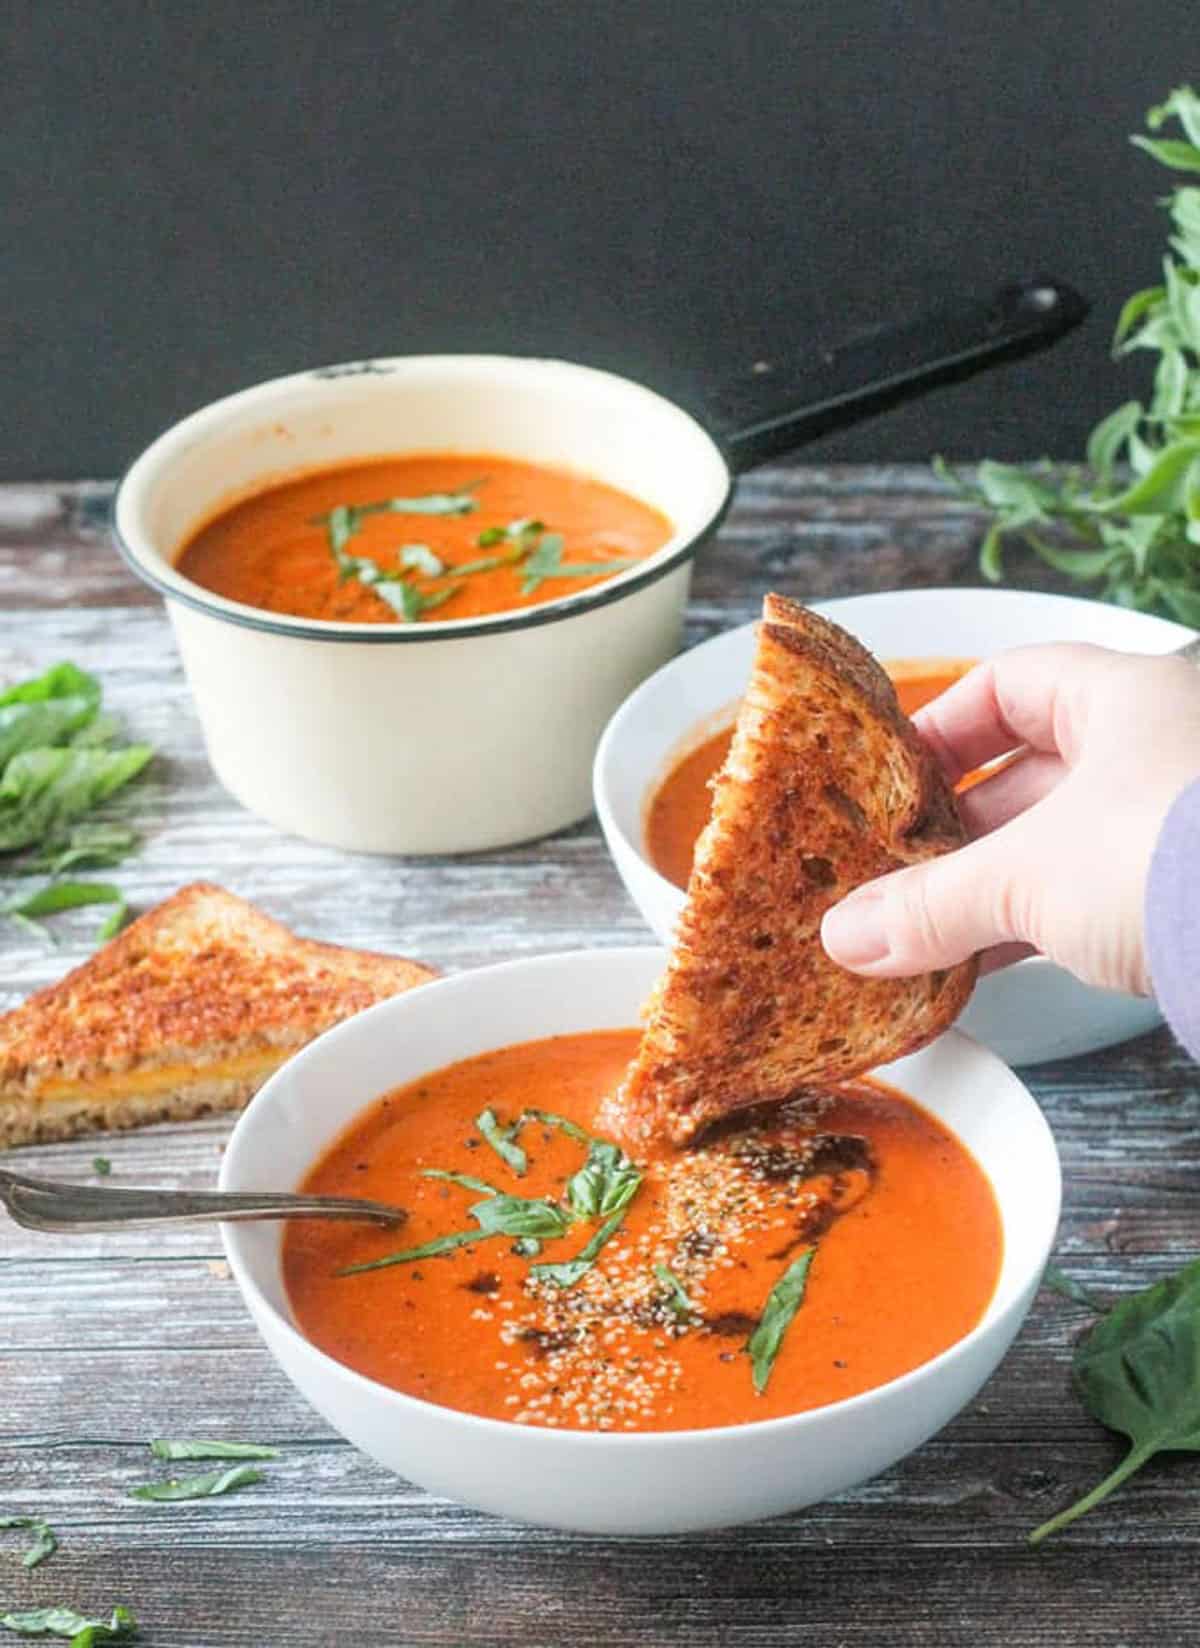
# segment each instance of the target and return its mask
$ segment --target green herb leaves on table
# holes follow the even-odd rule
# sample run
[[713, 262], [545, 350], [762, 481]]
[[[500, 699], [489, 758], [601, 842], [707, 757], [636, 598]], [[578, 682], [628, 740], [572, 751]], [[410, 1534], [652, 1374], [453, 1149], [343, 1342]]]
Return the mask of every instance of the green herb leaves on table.
[[92, 1648], [100, 1642], [131, 1639], [137, 1632], [137, 1622], [128, 1607], [117, 1605], [108, 1620], [84, 1616], [69, 1608], [51, 1607], [22, 1612], [11, 1612], [0, 1616], [0, 1627], [25, 1636], [48, 1635], [68, 1639], [72, 1648]]
[[53, 1530], [45, 1520], [34, 1516], [20, 1515], [0, 1515], [0, 1529], [28, 1529], [32, 1535], [32, 1540], [22, 1556], [22, 1563], [28, 1570], [38, 1566], [58, 1549], [58, 1542]]
[[101, 688], [97, 679], [68, 661], [0, 692], [0, 851], [3, 873], [19, 877], [50, 876], [43, 884], [0, 901], [0, 914], [42, 937], [48, 936], [39, 918], [92, 904], [110, 904], [113, 908], [97, 936], [107, 938], [123, 923], [127, 908], [120, 890], [110, 883], [60, 879], [68, 869], [113, 867], [137, 847], [137, 833], [119, 822], [79, 821], [140, 773], [153, 753], [145, 744], [117, 745], [119, 723], [100, 712]]
[[214, 1497], [256, 1484], [264, 1479], [264, 1473], [245, 1464], [231, 1466], [223, 1471], [213, 1471], [182, 1479], [146, 1483], [130, 1490], [129, 1497], [145, 1501], [172, 1502]]
[[[1172, 224], [1161, 283], [1131, 296], [1118, 317], [1113, 342], [1114, 356], [1148, 353], [1155, 361], [1149, 400], [1123, 403], [1096, 426], [1088, 442], [1086, 467], [1022, 466], [987, 461], [979, 465], [972, 480], [957, 478], [941, 460], [934, 462], [940, 473], [993, 516], [980, 551], [980, 568], [992, 582], [1003, 578], [1002, 546], [1006, 536], [1019, 536], [1048, 565], [1080, 582], [1095, 584], [1102, 597], [1128, 607], [1163, 610], [1191, 627], [1200, 627], [1200, 187], [1183, 183], [1164, 201]], [[1152, 132], [1177, 120], [1185, 139], [1134, 137], [1132, 141], [1164, 165], [1189, 176], [1200, 173], [1200, 96], [1184, 85], [1146, 115]]]
[[244, 1459], [267, 1460], [278, 1459], [281, 1455], [279, 1449], [265, 1445], [202, 1439], [178, 1440], [155, 1439], [149, 1444], [152, 1455], [160, 1460], [235, 1460]]
[[1174, 1276], [1122, 1299], [1099, 1320], [1077, 1346], [1073, 1360], [1073, 1381], [1083, 1405], [1100, 1422], [1130, 1438], [1130, 1448], [1122, 1461], [1105, 1479], [1073, 1505], [1033, 1530], [1028, 1539], [1035, 1545], [1091, 1510], [1160, 1451], [1200, 1451], [1200, 1262], [1196, 1260]]
[[760, 1394], [765, 1388], [785, 1335], [804, 1297], [808, 1274], [816, 1250], [810, 1248], [791, 1263], [773, 1287], [756, 1328], [747, 1342], [746, 1349], [752, 1360], [752, 1376], [755, 1389]]

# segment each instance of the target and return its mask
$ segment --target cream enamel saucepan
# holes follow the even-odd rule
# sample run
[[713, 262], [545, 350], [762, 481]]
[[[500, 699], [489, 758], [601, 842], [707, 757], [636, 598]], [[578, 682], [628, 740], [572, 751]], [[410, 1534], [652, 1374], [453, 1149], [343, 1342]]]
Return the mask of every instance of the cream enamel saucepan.
[[[590, 763], [602, 729], [620, 701], [676, 651], [693, 558], [724, 516], [738, 471], [941, 383], [1047, 346], [1083, 319], [1087, 304], [1061, 282], [1041, 280], [1007, 288], [990, 299], [949, 301], [918, 319], [785, 367], [760, 366], [716, 395], [701, 418], [631, 380], [564, 361], [477, 355], [397, 357], [330, 367], [270, 381], [209, 405], [168, 430], [135, 461], [119, 487], [113, 512], [117, 541], [132, 570], [164, 595], [214, 771], [238, 801], [280, 828], [339, 848], [386, 853], [462, 853], [508, 845], [562, 828], [590, 811]], [[497, 455], [575, 469], [641, 498], [667, 515], [676, 529], [661, 550], [607, 582], [533, 608], [467, 620], [366, 626], [272, 614], [222, 598], [181, 576], [173, 562], [192, 531], [230, 499], [307, 468], [410, 452], [456, 451]]]

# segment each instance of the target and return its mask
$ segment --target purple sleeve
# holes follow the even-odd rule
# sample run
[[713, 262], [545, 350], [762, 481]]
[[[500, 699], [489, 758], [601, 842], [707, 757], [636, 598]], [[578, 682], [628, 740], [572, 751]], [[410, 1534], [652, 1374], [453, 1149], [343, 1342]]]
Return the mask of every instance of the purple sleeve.
[[1195, 781], [1175, 800], [1162, 828], [1150, 866], [1146, 890], [1145, 909], [1147, 960], [1155, 997], [1171, 1029], [1190, 1054], [1200, 1060], [1200, 781]]

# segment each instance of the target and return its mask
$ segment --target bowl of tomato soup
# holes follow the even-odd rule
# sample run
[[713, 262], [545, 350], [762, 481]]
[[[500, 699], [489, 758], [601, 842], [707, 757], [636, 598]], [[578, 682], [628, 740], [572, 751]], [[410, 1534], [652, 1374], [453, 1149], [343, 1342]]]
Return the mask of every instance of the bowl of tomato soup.
[[[708, 815], [708, 780], [725, 751], [754, 652], [754, 625], [748, 624], [716, 637], [673, 660], [628, 698], [604, 732], [594, 767], [594, 798], [607, 845], [626, 887], [654, 934], [669, 943], [682, 906], [693, 844]], [[1083, 641], [1145, 654], [1169, 652], [1191, 638], [1184, 625], [1094, 601], [1008, 589], [897, 590], [812, 604], [863, 642], [891, 674], [902, 706], [911, 714], [977, 661], [1006, 648], [1034, 642]], [[1154, 1000], [1091, 988], [1044, 959], [1035, 956], [980, 979], [958, 1025], [1015, 1065], [1071, 1057], [1142, 1034], [1162, 1022]], [[969, 775], [963, 785], [987, 780], [987, 771]]]
[[468, 355], [392, 358], [298, 373], [233, 395], [189, 416], [154, 442], [124, 476], [114, 506], [116, 542], [134, 571], [163, 594], [215, 773], [236, 799], [280, 828], [350, 850], [414, 853], [475, 851], [536, 837], [576, 821], [590, 810], [590, 759], [605, 721], [628, 692], [676, 651], [693, 556], [722, 518], [733, 485], [730, 463], [707, 429], [677, 405], [628, 379], [562, 361]]
[[320, 1038], [269, 1080], [240, 1119], [221, 1163], [221, 1188], [294, 1189], [371, 1196], [405, 1211], [398, 1228], [311, 1222], [222, 1228], [232, 1270], [266, 1342], [293, 1383], [336, 1429], [376, 1460], [438, 1494], [530, 1523], [615, 1534], [663, 1533], [718, 1526], [793, 1510], [880, 1472], [947, 1423], [993, 1371], [1026, 1314], [1054, 1239], [1061, 1190], [1055, 1146], [1036, 1103], [995, 1056], [955, 1033], [862, 1081], [740, 1118], [685, 1152], [635, 1158], [597, 1129], [597, 1109], [634, 1052], [638, 1012], [666, 958], [657, 948], [572, 953], [487, 967], [380, 1004]]

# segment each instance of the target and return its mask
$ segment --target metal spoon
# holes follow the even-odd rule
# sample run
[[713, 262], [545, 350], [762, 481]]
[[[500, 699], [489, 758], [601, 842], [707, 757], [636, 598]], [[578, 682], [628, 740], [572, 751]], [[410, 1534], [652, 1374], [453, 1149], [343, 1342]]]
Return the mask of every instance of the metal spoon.
[[272, 1192], [193, 1192], [139, 1188], [101, 1187], [30, 1178], [0, 1168], [0, 1202], [16, 1223], [31, 1230], [69, 1232], [158, 1225], [201, 1220], [241, 1221], [262, 1219], [321, 1218], [365, 1221], [394, 1227], [408, 1219], [405, 1209], [368, 1200]]

